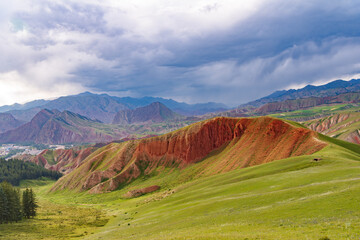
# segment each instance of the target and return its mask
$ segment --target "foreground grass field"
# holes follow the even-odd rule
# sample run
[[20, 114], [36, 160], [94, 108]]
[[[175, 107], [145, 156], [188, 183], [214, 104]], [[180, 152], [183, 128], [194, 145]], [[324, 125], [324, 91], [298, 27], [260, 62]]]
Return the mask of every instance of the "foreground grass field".
[[[166, 174], [147, 179], [137, 180], [125, 189], [109, 193], [94, 195], [86, 193], [74, 193], [66, 191], [54, 193], [48, 193], [52, 183], [35, 187], [42, 207], [36, 219], [16, 224], [0, 225], [0, 239], [327, 239], [360, 239], [360, 148], [356, 145], [323, 137], [323, 140], [334, 142], [327, 147], [313, 155], [290, 158], [266, 164], [190, 181], [179, 181], [180, 171], [165, 171]], [[134, 199], [123, 199], [123, 194], [130, 189], [157, 184], [169, 182], [168, 188]], [[321, 161], [313, 161], [314, 158], [321, 158]]]
[[0, 224], [0, 239], [22, 239], [26, 240], [39, 239], [69, 239], [84, 236], [93, 233], [96, 228], [103, 226], [108, 222], [108, 218], [99, 210], [86, 207], [77, 206], [70, 204], [65, 205], [53, 203], [49, 201], [41, 194], [41, 190], [45, 190], [54, 182], [50, 180], [29, 180], [22, 183], [22, 187], [32, 186], [38, 194], [39, 206], [37, 217], [33, 219], [25, 220], [18, 223], [6, 224]]

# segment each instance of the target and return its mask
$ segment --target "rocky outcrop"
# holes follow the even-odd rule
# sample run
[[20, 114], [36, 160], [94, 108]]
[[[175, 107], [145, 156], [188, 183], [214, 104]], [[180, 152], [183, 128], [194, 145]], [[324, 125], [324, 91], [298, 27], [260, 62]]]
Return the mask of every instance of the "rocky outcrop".
[[177, 114], [168, 108], [163, 104], [159, 102], [154, 102], [147, 106], [138, 108], [131, 110], [130, 109], [126, 110], [119, 111], [114, 118], [113, 124], [128, 124], [148, 122], [162, 122], [168, 120], [173, 120], [178, 119], [182, 116]]
[[[174, 132], [151, 138], [110, 144], [98, 150], [85, 160], [82, 165], [56, 183], [53, 190], [68, 188], [80, 191], [88, 190], [92, 193], [96, 193], [115, 190], [129, 183], [140, 176], [152, 174], [160, 167], [184, 169], [199, 162], [203, 163], [195, 174], [204, 175], [210, 175], [215, 173], [224, 172], [240, 168], [264, 163], [279, 159], [313, 153], [323, 148], [326, 144], [317, 139], [317, 133], [304, 128], [299, 128], [280, 120], [267, 117], [253, 118], [228, 118], [220, 117], [194, 124]], [[213, 160], [214, 156], [218, 156]]]

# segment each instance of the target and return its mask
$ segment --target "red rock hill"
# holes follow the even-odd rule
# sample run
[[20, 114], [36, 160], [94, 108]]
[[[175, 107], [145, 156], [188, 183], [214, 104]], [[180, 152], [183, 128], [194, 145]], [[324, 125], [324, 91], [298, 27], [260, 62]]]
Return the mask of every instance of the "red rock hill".
[[148, 175], [160, 167], [184, 169], [201, 161], [202, 165], [197, 172], [198, 175], [209, 175], [273, 161], [279, 159], [313, 153], [323, 148], [327, 144], [317, 139], [317, 133], [307, 129], [296, 127], [284, 121], [268, 117], [252, 118], [228, 118], [220, 117], [197, 123], [173, 132], [153, 138], [130, 141], [119, 144], [110, 144], [98, 150], [88, 157], [81, 166], [57, 182], [53, 190], [68, 188], [80, 191], [89, 190], [93, 193], [115, 190], [120, 186], [128, 183], [142, 175]]

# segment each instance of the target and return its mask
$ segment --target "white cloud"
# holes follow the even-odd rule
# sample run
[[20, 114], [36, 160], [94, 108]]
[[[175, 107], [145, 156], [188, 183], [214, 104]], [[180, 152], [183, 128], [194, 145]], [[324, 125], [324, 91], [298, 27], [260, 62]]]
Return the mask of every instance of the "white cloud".
[[28, 79], [24, 79], [22, 75], [15, 71], [4, 73], [0, 74], [0, 82], [1, 86], [0, 95], [0, 102], [5, 105], [14, 103], [14, 98], [19, 103], [24, 103], [36, 99], [49, 99], [55, 97], [77, 93], [84, 91], [81, 85], [77, 83], [67, 82], [56, 82], [52, 84], [51, 88], [47, 87], [43, 87], [35, 83]]
[[100, 3], [108, 6], [108, 11], [105, 12], [105, 18], [108, 28], [116, 28], [123, 29], [125, 36], [138, 37], [143, 40], [150, 41], [161, 41], [164, 33], [176, 38], [181, 41], [185, 41], [194, 36], [200, 36], [204, 33], [222, 31], [228, 29], [242, 20], [254, 14], [260, 5], [264, 2], [263, 0], [243, 1], [233, 0], [215, 1], [193, 0], [177, 1], [155, 0], [147, 1], [135, 0], [130, 3], [122, 1], [107, 1]]

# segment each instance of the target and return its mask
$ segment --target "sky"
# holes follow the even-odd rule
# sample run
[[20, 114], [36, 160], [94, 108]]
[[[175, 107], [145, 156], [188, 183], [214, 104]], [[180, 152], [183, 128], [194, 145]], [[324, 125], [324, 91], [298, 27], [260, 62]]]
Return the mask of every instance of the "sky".
[[349, 80], [360, 76], [360, 1], [296, 0], [214, 0], [145, 0], [120, 1], [116, 0], [12, 0], [0, 2], [0, 105], [25, 102], [37, 99], [48, 99], [88, 91], [96, 93], [107, 93], [111, 95], [139, 97], [148, 96], [169, 98], [190, 103], [209, 102], [221, 102], [233, 107], [267, 95], [277, 90], [303, 87], [308, 84], [318, 85], [337, 79]]

